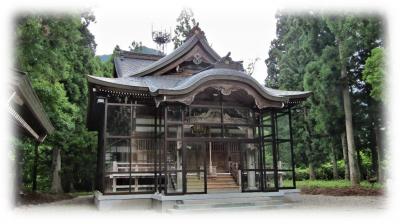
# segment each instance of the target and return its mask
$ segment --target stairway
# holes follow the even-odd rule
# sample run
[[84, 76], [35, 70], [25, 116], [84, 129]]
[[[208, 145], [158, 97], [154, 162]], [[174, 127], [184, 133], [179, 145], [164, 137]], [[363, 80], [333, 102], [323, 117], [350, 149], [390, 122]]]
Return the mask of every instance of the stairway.
[[[207, 193], [228, 192], [240, 192], [240, 190], [239, 186], [235, 181], [231, 175], [230, 173], [218, 173], [217, 176], [213, 177], [208, 177], [207, 180]], [[199, 177], [195, 175], [188, 175], [187, 178], [187, 191], [190, 192], [203, 192], [204, 190], [204, 179], [203, 177]]]
[[213, 177], [208, 177], [207, 182], [207, 191], [208, 193], [219, 192], [240, 192], [240, 188], [233, 178], [230, 173], [218, 173], [217, 176]]
[[291, 205], [284, 200], [283, 196], [261, 196], [257, 195], [253, 196], [249, 195], [238, 195], [238, 193], [228, 193], [226, 194], [214, 194], [219, 197], [204, 199], [192, 199], [182, 200], [176, 201], [176, 204], [171, 208], [166, 211], [169, 213], [185, 213], [189, 212], [202, 213], [216, 212], [243, 211], [256, 211], [272, 209], [278, 209], [291, 207]]

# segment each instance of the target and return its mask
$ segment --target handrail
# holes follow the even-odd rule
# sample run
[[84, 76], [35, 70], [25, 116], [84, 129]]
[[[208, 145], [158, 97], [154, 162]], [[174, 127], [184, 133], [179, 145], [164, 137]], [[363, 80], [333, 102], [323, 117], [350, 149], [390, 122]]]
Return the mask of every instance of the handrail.
[[175, 185], [174, 180], [171, 175], [172, 174], [166, 174], [168, 175], [170, 180], [171, 180], [171, 184], [173, 189], [176, 190], [176, 189]]
[[235, 181], [238, 185], [241, 185], [241, 179], [240, 174], [239, 163], [230, 161], [229, 164], [229, 169], [231, 174]]

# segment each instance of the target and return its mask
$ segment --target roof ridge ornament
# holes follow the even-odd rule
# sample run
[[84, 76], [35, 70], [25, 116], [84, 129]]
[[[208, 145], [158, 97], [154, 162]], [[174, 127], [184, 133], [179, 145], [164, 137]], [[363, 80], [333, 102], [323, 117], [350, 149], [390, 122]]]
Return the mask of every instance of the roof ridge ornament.
[[198, 35], [204, 37], [206, 39], [204, 31], [203, 32], [199, 26], [199, 22], [197, 22], [195, 26], [189, 31], [188, 35], [185, 40], [184, 42], [185, 42], [193, 36]]
[[244, 71], [243, 65], [243, 61], [233, 61], [231, 57], [230, 58], [231, 52], [228, 52], [226, 56], [223, 57], [212, 66], [215, 68], [224, 68], [236, 70], [240, 71]]

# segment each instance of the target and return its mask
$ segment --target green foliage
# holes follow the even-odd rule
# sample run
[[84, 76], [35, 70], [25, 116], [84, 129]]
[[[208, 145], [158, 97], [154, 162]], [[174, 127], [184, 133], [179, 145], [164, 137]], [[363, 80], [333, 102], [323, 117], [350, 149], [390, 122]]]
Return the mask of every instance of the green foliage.
[[[344, 125], [344, 114], [341, 91], [343, 83], [340, 76], [342, 62], [347, 67], [349, 82], [349, 87], [351, 91], [355, 140], [357, 148], [364, 152], [376, 148], [374, 125], [382, 126], [379, 111], [379, 105], [374, 102], [370, 96], [371, 89], [370, 84], [363, 82], [361, 76], [367, 59], [374, 48], [383, 44], [381, 19], [373, 15], [368, 16], [346, 15], [323, 15], [317, 12], [309, 12], [302, 14], [298, 14], [280, 12], [276, 15], [277, 21], [276, 38], [272, 42], [268, 53], [269, 57], [265, 62], [268, 69], [268, 74], [264, 84], [269, 87], [288, 90], [305, 90], [312, 91], [313, 95], [297, 109], [293, 109], [293, 122], [292, 120], [296, 166], [307, 167], [311, 164], [316, 170], [317, 178], [331, 178], [331, 172], [326, 172], [333, 166], [326, 166], [334, 155], [339, 159], [342, 158], [341, 135], [345, 130]], [[301, 171], [300, 178], [304, 178], [306, 172]]]
[[134, 41], [131, 44], [131, 46], [129, 46], [129, 50], [133, 52], [138, 53], [142, 51], [143, 47], [142, 42], [138, 42]]
[[[333, 179], [333, 166], [332, 162], [326, 162], [319, 165], [315, 169], [315, 171], [316, 179], [323, 180], [329, 180]], [[306, 180], [310, 179], [309, 176], [309, 168], [299, 167], [301, 168], [296, 168], [296, 180]], [[343, 160], [339, 160], [338, 163], [338, 174], [340, 178], [344, 178], [345, 169]]]
[[179, 16], [176, 20], [178, 24], [176, 26], [174, 32], [174, 36], [172, 39], [174, 46], [175, 49], [182, 45], [183, 43], [189, 35], [192, 28], [198, 25], [194, 17], [194, 15], [191, 9], [189, 8], [184, 8], [181, 12]]
[[[87, 131], [85, 126], [88, 95], [88, 89], [86, 75], [96, 75], [110, 77], [112, 73], [112, 59], [105, 63], [95, 56], [96, 43], [93, 36], [88, 29], [89, 24], [95, 21], [93, 14], [89, 13], [82, 14], [46, 15], [29, 14], [18, 18], [16, 28], [16, 63], [20, 70], [27, 72], [34, 88], [56, 130], [53, 134], [46, 139], [45, 143], [40, 146], [38, 174], [38, 190], [48, 190], [51, 182], [51, 153], [54, 148], [62, 148], [62, 174], [63, 186], [65, 190], [89, 190], [93, 189], [96, 159], [96, 135]], [[23, 151], [23, 182], [28, 188], [32, 180], [31, 174], [33, 159], [33, 142], [25, 139], [16, 146]]]
[[372, 90], [370, 94], [375, 100], [382, 101], [383, 99], [382, 94], [383, 90], [384, 78], [384, 70], [385, 66], [384, 61], [384, 52], [383, 48], [374, 48], [371, 52], [371, 56], [367, 59], [365, 64], [365, 68], [362, 74], [365, 81], [372, 86]]
[[[303, 181], [296, 181], [296, 186], [301, 189], [302, 188], [325, 188], [330, 189], [347, 188], [351, 187], [351, 182], [347, 180], [305, 180]], [[366, 181], [361, 181], [360, 186], [364, 188], [377, 189], [381, 189], [384, 187], [383, 185], [378, 183], [374, 184], [373, 185]]]

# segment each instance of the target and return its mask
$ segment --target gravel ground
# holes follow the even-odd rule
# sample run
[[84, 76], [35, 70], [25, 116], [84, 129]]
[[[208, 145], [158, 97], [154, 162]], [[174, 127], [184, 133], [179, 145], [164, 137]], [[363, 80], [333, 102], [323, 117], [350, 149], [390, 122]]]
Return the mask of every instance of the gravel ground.
[[386, 196], [336, 196], [314, 195], [309, 195], [301, 194], [299, 201], [294, 203], [292, 208], [297, 209], [313, 209], [332, 210], [332, 209], [340, 211], [341, 210], [345, 211], [362, 210], [384, 210], [386, 207]]
[[[292, 210], [307, 210], [314, 209], [330, 211], [380, 211], [384, 211], [386, 207], [386, 196], [336, 196], [314, 195], [306, 195], [300, 194], [298, 202], [293, 202], [290, 207], [281, 209], [279, 211]], [[38, 205], [27, 205], [18, 207], [14, 209], [17, 213], [21, 212], [25, 214], [27, 213], [46, 212], [52, 211], [57, 212], [65, 212], [66, 208], [69, 211], [86, 212], [91, 211], [95, 213], [98, 211], [93, 202], [93, 196], [81, 196], [73, 199]]]

